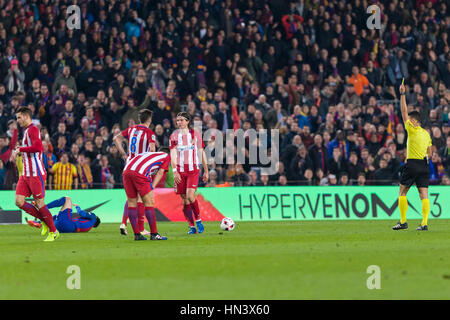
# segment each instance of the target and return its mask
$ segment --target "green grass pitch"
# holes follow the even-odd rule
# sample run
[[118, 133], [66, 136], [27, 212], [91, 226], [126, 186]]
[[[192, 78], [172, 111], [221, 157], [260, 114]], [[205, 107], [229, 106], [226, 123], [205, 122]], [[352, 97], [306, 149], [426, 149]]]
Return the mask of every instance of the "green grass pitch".
[[[55, 243], [45, 243], [38, 230], [25, 225], [0, 226], [0, 299], [292, 299], [450, 299], [450, 220], [430, 220], [430, 231], [418, 233], [414, 230], [420, 221], [409, 220], [410, 230], [392, 231], [393, 221], [259, 222], [238, 222], [234, 231], [221, 233], [218, 222], [205, 223], [206, 231], [199, 235], [187, 235], [186, 223], [158, 223], [160, 233], [169, 236], [169, 241], [133, 241], [131, 235], [124, 237], [119, 234], [119, 224], [103, 224], [97, 229], [85, 234], [63, 234]], [[69, 290], [65, 284], [69, 276], [66, 272], [69, 265], [79, 265], [81, 272], [81, 290]], [[366, 283], [371, 274], [366, 273], [369, 265], [378, 265], [381, 271], [381, 289], [368, 290]]]

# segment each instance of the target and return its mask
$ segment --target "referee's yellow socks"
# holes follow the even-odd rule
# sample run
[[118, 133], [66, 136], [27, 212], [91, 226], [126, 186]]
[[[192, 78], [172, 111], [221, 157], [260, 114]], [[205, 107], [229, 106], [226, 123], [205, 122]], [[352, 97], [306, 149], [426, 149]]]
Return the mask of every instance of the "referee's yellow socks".
[[428, 222], [428, 217], [430, 209], [430, 203], [428, 198], [422, 200], [422, 213], [423, 217], [421, 225], [424, 226], [426, 226]]
[[406, 222], [406, 215], [408, 207], [407, 198], [406, 196], [399, 196], [398, 204], [399, 206], [400, 214], [401, 220], [400, 218], [400, 223], [402, 224]]

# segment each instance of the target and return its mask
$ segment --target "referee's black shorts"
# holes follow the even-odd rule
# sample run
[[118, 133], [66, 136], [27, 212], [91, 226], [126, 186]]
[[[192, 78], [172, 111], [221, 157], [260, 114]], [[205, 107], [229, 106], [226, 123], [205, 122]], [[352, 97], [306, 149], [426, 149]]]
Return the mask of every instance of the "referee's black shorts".
[[405, 186], [409, 188], [415, 183], [418, 188], [428, 188], [429, 184], [429, 175], [430, 177], [429, 165], [426, 159], [420, 160], [422, 159], [407, 159], [406, 164], [402, 167], [401, 172], [400, 184]]

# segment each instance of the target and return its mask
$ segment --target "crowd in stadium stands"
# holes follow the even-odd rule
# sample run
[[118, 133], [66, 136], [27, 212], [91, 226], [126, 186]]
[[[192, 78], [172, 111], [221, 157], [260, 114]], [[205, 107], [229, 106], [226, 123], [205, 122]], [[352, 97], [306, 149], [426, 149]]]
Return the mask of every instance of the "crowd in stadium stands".
[[194, 121], [201, 121], [204, 129], [212, 129], [223, 135], [227, 129], [278, 129], [280, 133], [280, 158], [275, 175], [262, 175], [257, 164], [221, 165], [211, 161], [209, 186], [284, 185], [390, 185], [398, 183], [399, 171], [405, 160], [407, 136], [403, 126], [398, 103], [398, 86], [406, 79], [409, 110], [418, 110], [422, 117], [422, 124], [432, 135], [433, 154], [430, 160], [430, 183], [449, 185], [450, 143], [449, 105], [450, 101], [450, 18], [448, 2], [433, 0], [400, 1], [396, 0], [376, 1], [381, 10], [381, 29], [368, 30], [366, 9], [372, 1], [310, 0], [145, 0], [111, 1], [101, 0], [76, 1], [81, 11], [80, 30], [67, 28], [67, 8], [73, 2], [62, 0], [0, 0], [0, 189], [14, 189], [22, 163], [9, 161], [10, 152], [21, 138], [15, 119], [15, 110], [22, 105], [33, 109], [33, 122], [39, 125], [44, 146], [44, 163], [48, 173], [47, 189], [120, 188], [124, 162], [111, 138], [123, 129], [136, 123], [139, 110], [147, 108], [153, 111], [153, 126], [157, 139], [157, 146], [167, 146], [175, 124], [174, 117], [181, 110], [189, 111]]

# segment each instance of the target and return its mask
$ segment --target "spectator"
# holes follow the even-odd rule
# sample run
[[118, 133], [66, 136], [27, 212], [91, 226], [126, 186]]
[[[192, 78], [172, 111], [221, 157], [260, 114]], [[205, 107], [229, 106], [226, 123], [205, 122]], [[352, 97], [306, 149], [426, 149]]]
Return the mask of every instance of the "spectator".
[[444, 175], [442, 178], [442, 185], [445, 185], [449, 186], [450, 184], [450, 179], [448, 175]]
[[124, 162], [115, 144], [111, 144], [106, 150], [106, 152], [104, 152], [108, 154], [108, 162], [110, 165], [114, 180], [118, 184], [121, 180], [122, 174], [124, 167]]
[[77, 158], [77, 165], [76, 167], [80, 184], [81, 189], [85, 189], [92, 188], [93, 186], [93, 179], [90, 167], [87, 163], [84, 154], [79, 154]]
[[364, 168], [361, 163], [358, 162], [358, 157], [356, 152], [351, 152], [348, 166], [349, 178], [352, 183], [356, 182], [358, 180], [360, 173], [364, 173]]
[[163, 99], [159, 100], [158, 99], [157, 108], [152, 108], [153, 111], [152, 122], [155, 126], [164, 124], [164, 120], [169, 120], [169, 124], [170, 124], [172, 117], [170, 110], [170, 108], [166, 103]]
[[321, 135], [317, 133], [314, 137], [314, 144], [310, 147], [308, 152], [311, 158], [315, 168], [315, 170], [320, 169], [323, 171], [321, 173], [329, 171], [327, 170], [328, 162], [328, 154], [327, 150], [323, 144], [323, 139]]
[[281, 20], [286, 33], [286, 39], [291, 39], [297, 31], [297, 30], [302, 29], [302, 24], [304, 20], [300, 15], [296, 14], [288, 14], [284, 16], [283, 16], [282, 20]]
[[343, 156], [342, 155], [341, 149], [339, 147], [335, 147], [333, 150], [332, 157], [329, 159], [328, 164], [329, 172], [335, 175], [339, 175], [340, 172], [344, 171], [348, 171], [347, 164]]
[[273, 109], [270, 109], [265, 115], [265, 120], [267, 124], [269, 129], [275, 128], [275, 127], [279, 122], [281, 126], [282, 125], [283, 125], [286, 120], [287, 116], [287, 113], [284, 109], [283, 111], [281, 103], [279, 100], [275, 100], [273, 104]]
[[217, 122], [218, 129], [223, 132], [224, 132], [228, 129], [232, 129], [232, 123], [233, 125], [231, 114], [228, 109], [228, 107], [226, 103], [222, 101], [222, 102], [219, 103], [219, 109], [215, 115], [214, 114], [214, 118]]
[[12, 135], [11, 137], [7, 134], [3, 134], [0, 138], [0, 161], [2, 161], [6, 164], [10, 159], [12, 153], [17, 143], [18, 139], [18, 133], [17, 124], [13, 119], [12, 121], [9, 127], [10, 127], [12, 131]]
[[310, 186], [314, 185], [313, 174], [313, 170], [310, 168], [309, 168], [305, 170], [303, 175], [298, 183], [299, 185]]
[[438, 184], [442, 179], [445, 173], [444, 165], [443, 164], [441, 158], [437, 152], [433, 152], [432, 155], [431, 161], [429, 162], [430, 174], [430, 184]]
[[178, 81], [177, 85], [179, 89], [181, 99], [184, 101], [188, 95], [193, 95], [198, 89], [198, 81], [197, 76], [190, 66], [190, 62], [188, 58], [183, 58], [181, 62], [181, 68], [177, 75], [177, 79]]
[[85, 143], [84, 149], [84, 153], [87, 158], [92, 162], [93, 161], [97, 158], [97, 153], [95, 153], [94, 148], [93, 141], [91, 140], [87, 140]]
[[69, 162], [74, 163], [76, 163], [78, 158], [79, 153], [80, 155], [80, 150], [79, 146], [75, 143], [74, 142], [71, 146], [69, 157]]
[[231, 181], [233, 181], [234, 185], [237, 186], [244, 186], [248, 185], [250, 180], [248, 176], [243, 169], [242, 165], [241, 164], [237, 164], [235, 174], [231, 177]]
[[343, 131], [342, 130], [338, 130], [336, 134], [336, 138], [330, 142], [327, 149], [328, 149], [328, 157], [332, 159], [334, 148], [339, 148], [343, 157], [346, 159], [350, 158], [349, 157], [349, 150], [350, 152], [349, 142], [345, 140], [345, 135]]
[[440, 149], [440, 155], [445, 168], [446, 168], [447, 173], [450, 167], [450, 136], [447, 136], [446, 141], [446, 145]]
[[8, 73], [4, 79], [4, 83], [6, 87], [6, 92], [11, 96], [12, 96], [14, 92], [21, 91], [22, 91], [26, 88], [24, 86], [25, 76], [24, 72], [19, 68], [18, 61], [17, 59], [13, 59], [12, 61], [11, 59], [11, 68], [8, 72]]
[[263, 174], [263, 172], [260, 176], [260, 184], [261, 186], [265, 186], [268, 187], [269, 185], [269, 176], [267, 174]]
[[[288, 176], [288, 180], [298, 181], [303, 179], [306, 170], [308, 169], [312, 170], [313, 168], [313, 164], [309, 156], [308, 155], [307, 150], [304, 145], [301, 145], [298, 149], [297, 153], [293, 159], [291, 160], [290, 167], [290, 176]], [[312, 180], [312, 174], [311, 176], [310, 180], [311, 178]]]
[[128, 124], [130, 119], [134, 120], [135, 123], [139, 123], [138, 119], [138, 115], [140, 110], [145, 109], [150, 105], [150, 98], [152, 93], [149, 89], [148, 91], [144, 101], [141, 105], [137, 106], [135, 104], [136, 100], [132, 97], [129, 97], [126, 103], [127, 105], [127, 110], [122, 117], [122, 123], [121, 128], [124, 129], [128, 127]]
[[278, 181], [280, 176], [283, 175], [285, 175], [284, 163], [280, 161], [278, 161], [276, 166], [277, 168], [277, 173], [269, 176], [269, 180], [272, 184], [273, 183]]
[[436, 146], [437, 150], [439, 150], [443, 148], [446, 144], [446, 140], [445, 139], [442, 135], [441, 129], [438, 127], [434, 127], [432, 130], [432, 142], [433, 146]]
[[41, 124], [47, 127], [50, 127], [51, 120], [50, 109], [52, 105], [52, 101], [50, 91], [49, 93], [48, 85], [44, 83], [40, 85], [40, 94], [36, 106]]
[[248, 173], [249, 179], [248, 186], [261, 186], [262, 184], [258, 179], [258, 173], [256, 171], [252, 170]]
[[[369, 86], [369, 82], [367, 78], [359, 72], [359, 68], [357, 66], [353, 66], [352, 69], [352, 76], [348, 79], [348, 83], [352, 85], [354, 89], [354, 92], [359, 96], [361, 96], [363, 92], [364, 88]], [[351, 86], [348, 87], [351, 88]]]
[[356, 94], [355, 89], [353, 83], [347, 84], [345, 92], [341, 95], [340, 102], [346, 105], [352, 104], [357, 106], [362, 104], [361, 97]]
[[93, 177], [94, 182], [98, 188], [105, 189], [110, 189], [114, 188], [115, 182], [113, 173], [112, 169], [109, 165], [108, 157], [105, 155], [99, 155], [99, 159], [95, 160], [92, 165], [93, 167]]
[[68, 132], [66, 132], [66, 125], [64, 122], [60, 122], [57, 127], [57, 130], [52, 137], [52, 141], [53, 145], [57, 145], [58, 143], [58, 139], [60, 136], [64, 136], [66, 138], [66, 142], [69, 141], [70, 143], [71, 139], [70, 136]]
[[97, 154], [106, 154], [107, 146], [107, 142], [104, 141], [101, 135], [96, 135], [94, 139], [94, 152]]
[[51, 120], [50, 127], [52, 132], [56, 131], [59, 121], [59, 120], [63, 115], [65, 111], [65, 100], [63, 96], [59, 95], [54, 98], [54, 99], [52, 104], [50, 108], [50, 112]]
[[281, 175], [278, 180], [278, 181], [277, 185], [280, 186], [287, 186], [287, 179], [285, 175]]
[[335, 174], [330, 174], [328, 177], [328, 185], [331, 186], [335, 186], [339, 185], [337, 183], [337, 178]]
[[65, 151], [61, 155], [60, 161], [55, 164], [49, 169], [49, 173], [53, 174], [53, 190], [72, 190], [72, 184], [74, 184], [74, 189], [78, 189], [78, 179], [76, 167], [73, 164], [69, 163], [69, 155]]
[[[47, 173], [48, 171], [52, 169], [53, 165], [57, 163], [57, 159], [55, 155], [49, 150], [49, 146], [48, 142], [44, 140], [43, 142], [42, 140], [43, 150], [43, 156], [42, 154], [43, 159], [44, 167]], [[52, 177], [53, 176], [49, 175], [47, 177], [49, 189], [51, 189], [52, 183]]]
[[59, 135], [57, 139], [56, 148], [53, 150], [55, 150], [55, 154], [57, 157], [57, 159], [60, 159], [63, 153], [68, 152], [67, 139], [64, 135]]
[[216, 187], [217, 185], [217, 172], [213, 169], [209, 171], [209, 180], [205, 187]]
[[339, 185], [342, 186], [349, 186], [349, 176], [347, 172], [342, 172], [339, 176]]
[[77, 116], [73, 110], [74, 106], [73, 101], [71, 100], [67, 100], [65, 104], [65, 111], [62, 115], [59, 122], [63, 122], [65, 124], [68, 131], [73, 133], [76, 130], [78, 121]]
[[61, 75], [57, 76], [53, 85], [52, 90], [52, 94], [55, 95], [56, 93], [60, 88], [62, 84], [66, 85], [68, 89], [72, 90], [74, 95], [77, 95], [77, 88], [76, 84], [75, 79], [71, 74], [71, 70], [69, 66], [65, 66]]
[[305, 125], [310, 127], [311, 129], [311, 124], [310, 124], [308, 119], [306, 115], [304, 114], [299, 105], [296, 105], [294, 108], [294, 113], [293, 117], [295, 121], [297, 121], [299, 129], [300, 127], [302, 130]]
[[308, 148], [314, 143], [314, 139], [312, 135], [311, 136], [310, 127], [308, 126], [304, 126], [301, 134], [300, 135], [303, 143], [306, 148]]
[[357, 184], [358, 186], [362, 186], [366, 185], [366, 179], [365, 174], [366, 173], [362, 172], [358, 174]]
[[386, 160], [385, 159], [381, 159], [379, 165], [379, 169], [377, 169], [374, 173], [374, 179], [378, 185], [381, 185], [386, 183], [387, 182], [392, 180], [393, 176], [393, 172], [388, 168], [388, 164]]

